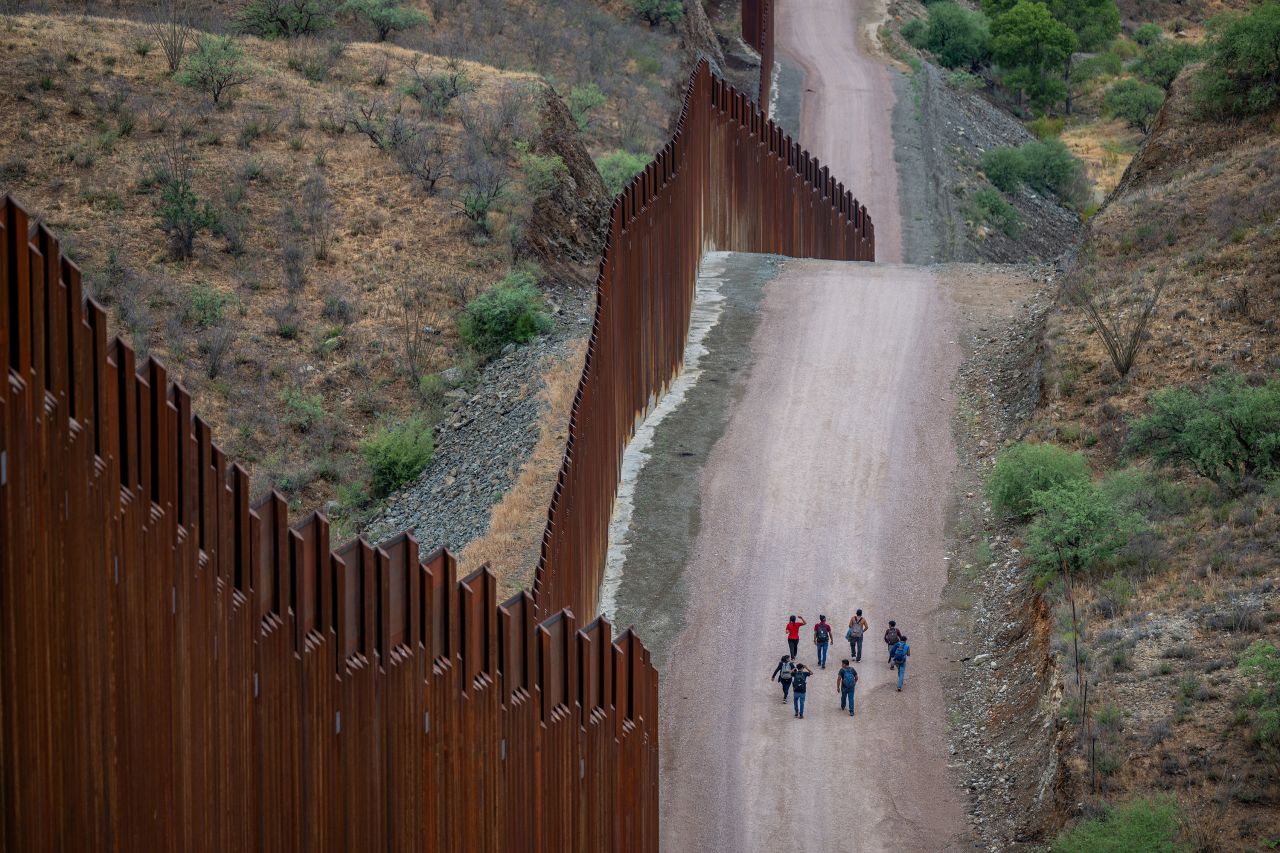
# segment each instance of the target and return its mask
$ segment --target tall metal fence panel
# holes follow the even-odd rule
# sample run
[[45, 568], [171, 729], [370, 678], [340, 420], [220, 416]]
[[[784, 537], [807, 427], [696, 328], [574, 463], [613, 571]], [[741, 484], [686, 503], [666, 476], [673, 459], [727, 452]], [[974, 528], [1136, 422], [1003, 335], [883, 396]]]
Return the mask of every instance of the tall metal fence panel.
[[486, 569], [457, 580], [454, 559], [442, 550], [424, 558], [408, 533], [376, 546], [360, 539], [330, 550], [328, 521], [315, 513], [292, 525], [278, 493], [251, 505], [248, 476], [219, 450], [185, 390], [153, 359], [141, 364], [121, 340], [107, 341], [104, 309], [82, 298], [80, 272], [60, 254], [57, 238], [6, 196], [0, 218], [0, 604], [0, 848], [10, 851], [185, 851], [655, 851], [657, 847], [657, 678], [644, 647], [630, 631], [615, 638], [607, 621], [580, 624], [569, 611], [542, 618], [526, 592], [497, 605], [495, 577]]
[[675, 136], [615, 200], [597, 282], [597, 305], [583, 373], [572, 410], [565, 455], [550, 509], [534, 585], [535, 601], [544, 613], [567, 607], [576, 613], [595, 613], [623, 453], [639, 422], [679, 369], [690, 319], [699, 262], [706, 251], [715, 249], [854, 261], [874, 261], [874, 228], [865, 208], [818, 162], [760, 112], [754, 103], [713, 74], [704, 59], [691, 74]]
[[741, 28], [744, 41], [759, 53], [761, 59], [760, 78], [757, 101], [767, 112], [771, 89], [774, 58], [774, 27], [772, 7], [772, 0], [741, 0]]

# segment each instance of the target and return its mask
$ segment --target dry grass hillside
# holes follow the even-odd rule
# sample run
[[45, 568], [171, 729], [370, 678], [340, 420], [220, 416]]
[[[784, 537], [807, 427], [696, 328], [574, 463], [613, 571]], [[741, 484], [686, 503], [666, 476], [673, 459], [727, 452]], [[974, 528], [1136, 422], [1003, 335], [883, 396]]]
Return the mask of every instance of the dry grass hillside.
[[[215, 105], [205, 93], [176, 83], [151, 32], [142, 24], [100, 18], [19, 15], [0, 17], [0, 68], [7, 83], [0, 95], [0, 191], [11, 192], [60, 234], [120, 333], [142, 353], [156, 355], [189, 388], [231, 455], [254, 470], [256, 486], [280, 488], [301, 508], [314, 508], [335, 495], [358, 504], [351, 486], [365, 480], [358, 445], [379, 426], [440, 405], [441, 382], [430, 378], [453, 366], [453, 383], [465, 384], [474, 364], [459, 343], [455, 321], [461, 306], [512, 268], [535, 197], [528, 158], [514, 144], [554, 136], [572, 147], [573, 130], [538, 127], [546, 105], [539, 78], [421, 54], [391, 45], [241, 40], [252, 77]], [[161, 177], [176, 168], [190, 170], [195, 199], [212, 221], [196, 233], [191, 257], [178, 260], [157, 221]], [[474, 146], [486, 146], [505, 186], [484, 234], [458, 210], [468, 180]], [[433, 193], [385, 142], [381, 149], [355, 127], [363, 109], [375, 109], [365, 128], [384, 136], [409, 128], [423, 142], [415, 166], [439, 152], [453, 152]], [[401, 91], [415, 80], [438, 74], [464, 81], [463, 94], [434, 111]]]
[[1133, 536], [1109, 569], [1075, 590], [1081, 629], [1073, 636], [1071, 609], [1061, 588], [1049, 595], [1055, 604], [1054, 643], [1069, 697], [1074, 696], [1073, 639], [1077, 635], [1090, 688], [1088, 724], [1076, 700], [1064, 704], [1064, 725], [1075, 734], [1068, 757], [1073, 792], [1066, 798], [1086, 816], [1100, 814], [1100, 806], [1153, 795], [1171, 797], [1189, 850], [1271, 850], [1280, 840], [1280, 772], [1273, 735], [1263, 734], [1263, 676], [1240, 665], [1254, 641], [1275, 643], [1280, 633], [1280, 486], [1247, 480], [1225, 488], [1180, 466], [1156, 466], [1144, 454], [1125, 451], [1134, 420], [1149, 412], [1152, 392], [1173, 386], [1201, 387], [1219, 374], [1234, 373], [1254, 388], [1280, 375], [1280, 114], [1224, 123], [1200, 121], [1191, 107], [1189, 73], [1176, 82], [1160, 118], [1109, 202], [1090, 223], [1089, 236], [1064, 291], [1080, 288], [1094, 297], [1102, 322], [1126, 336], [1156, 286], [1163, 288], [1131, 371], [1121, 378], [1103, 346], [1096, 319], [1066, 301], [1048, 321], [1043, 397], [1030, 437], [1084, 451], [1093, 472], [1142, 514], [1145, 531]]

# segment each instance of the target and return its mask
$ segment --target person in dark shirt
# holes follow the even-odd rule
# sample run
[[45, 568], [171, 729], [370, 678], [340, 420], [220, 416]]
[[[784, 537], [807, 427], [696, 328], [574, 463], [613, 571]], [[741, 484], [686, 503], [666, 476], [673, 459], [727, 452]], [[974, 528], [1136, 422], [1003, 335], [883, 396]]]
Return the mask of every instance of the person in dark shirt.
[[813, 673], [804, 664], [797, 664], [792, 679], [792, 693], [794, 709], [794, 717], [804, 719], [805, 700], [807, 695], [807, 680]]
[[833, 632], [831, 626], [826, 620], [825, 615], [820, 615], [819, 622], [814, 625], [814, 641], [816, 646], [818, 659], [818, 664], [820, 668], [825, 669], [828, 651]]
[[847, 705], [850, 716], [854, 716], [854, 698], [858, 675], [849, 659], [843, 659], [841, 667], [837, 674], [837, 689], [841, 698], [840, 708], [843, 710]]
[[783, 692], [783, 703], [787, 701], [792, 681], [795, 666], [790, 655], [784, 655], [773, 672], [771, 680], [777, 679], [781, 684]]

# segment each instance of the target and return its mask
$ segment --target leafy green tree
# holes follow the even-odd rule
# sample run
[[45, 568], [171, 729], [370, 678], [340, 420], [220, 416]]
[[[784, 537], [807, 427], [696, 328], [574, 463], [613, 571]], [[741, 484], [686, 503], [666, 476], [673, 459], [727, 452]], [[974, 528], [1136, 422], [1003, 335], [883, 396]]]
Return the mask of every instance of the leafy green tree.
[[1133, 66], [1134, 73], [1144, 81], [1167, 90], [1177, 76], [1186, 65], [1197, 60], [1200, 54], [1200, 48], [1194, 44], [1170, 40], [1160, 40], [1146, 48]]
[[1163, 29], [1157, 24], [1148, 22], [1141, 25], [1136, 28], [1133, 33], [1133, 40], [1144, 47], [1151, 45], [1161, 40], [1164, 36]]
[[546, 312], [545, 299], [537, 288], [535, 275], [527, 270], [515, 270], [508, 274], [504, 279], [469, 302], [459, 322], [459, 332], [465, 342], [486, 359], [496, 356], [507, 344], [522, 344], [550, 330], [552, 321]]
[[1178, 841], [1180, 815], [1177, 803], [1170, 798], [1137, 799], [1120, 806], [1108, 807], [1105, 817], [1085, 820], [1062, 832], [1050, 847], [1052, 853], [1162, 853], [1189, 853], [1190, 848]]
[[995, 509], [1021, 520], [1029, 519], [1037, 510], [1035, 499], [1036, 494], [1063, 484], [1088, 481], [1089, 475], [1087, 463], [1083, 456], [1053, 444], [1023, 442], [1012, 446], [1001, 452], [986, 482], [986, 491]]
[[608, 153], [596, 160], [596, 165], [607, 188], [613, 197], [621, 194], [627, 183], [648, 165], [650, 161], [647, 157], [620, 150]]
[[1260, 676], [1261, 685], [1250, 689], [1245, 697], [1244, 706], [1253, 709], [1253, 720], [1254, 736], [1260, 746], [1274, 754], [1280, 750], [1280, 651], [1272, 643], [1262, 640], [1256, 640], [1247, 649], [1241, 659], [1240, 668], [1245, 675]]
[[231, 90], [249, 81], [253, 75], [250, 67], [245, 59], [243, 51], [233, 38], [227, 36], [201, 35], [196, 40], [194, 51], [187, 57], [177, 78], [180, 83], [203, 91], [210, 96], [215, 105]]
[[993, 57], [1002, 70], [1005, 85], [1028, 97], [1033, 107], [1043, 110], [1066, 97], [1066, 86], [1057, 73], [1077, 46], [1077, 38], [1070, 28], [1054, 18], [1046, 6], [1033, 0], [1019, 0], [1014, 6], [994, 19], [991, 25], [991, 49]]
[[384, 497], [413, 480], [430, 462], [434, 452], [434, 439], [431, 425], [422, 416], [414, 416], [399, 424], [383, 425], [369, 438], [362, 442], [360, 449], [370, 469], [372, 493], [375, 498]]
[[592, 114], [600, 107], [606, 103], [606, 97], [595, 83], [590, 83], [585, 86], [576, 86], [571, 89], [567, 101], [567, 106], [580, 131], [586, 131], [592, 123]]
[[1045, 583], [1060, 572], [1069, 572], [1072, 578], [1087, 574], [1116, 557], [1120, 550], [1142, 526], [1137, 515], [1120, 507], [1089, 481], [1076, 479], [1055, 485], [1046, 490], [1034, 493], [1032, 500], [1037, 515], [1027, 530], [1026, 548], [1037, 583]]
[[1113, 84], [1106, 92], [1104, 99], [1104, 108], [1109, 115], [1123, 119], [1128, 125], [1145, 133], [1149, 131], [1151, 124], [1164, 102], [1164, 91], [1156, 86], [1133, 79], [1124, 79]]
[[290, 38], [305, 35], [313, 35], [333, 27], [336, 0], [249, 0], [233, 15], [233, 23], [240, 32], [268, 39], [277, 38]]
[[[1076, 37], [1075, 50], [1093, 52], [1101, 49], [1113, 40], [1120, 30], [1120, 15], [1116, 0], [1050, 0], [1050, 10], [1054, 18], [1069, 27]], [[1072, 111], [1072, 51], [1067, 54], [1063, 64], [1063, 76], [1066, 89], [1065, 112], [1069, 115]]]
[[919, 49], [924, 49], [928, 32], [928, 24], [924, 19], [914, 18], [902, 25], [900, 32], [902, 36], [910, 45]]
[[928, 24], [923, 37], [923, 46], [935, 55], [943, 66], [949, 68], [976, 68], [989, 58], [990, 33], [986, 18], [980, 13], [967, 10], [953, 2], [939, 2], [930, 6]]
[[216, 226], [218, 219], [216, 213], [210, 204], [199, 199], [187, 179], [172, 179], [164, 185], [156, 210], [157, 226], [168, 235], [172, 257], [178, 260], [189, 259], [193, 253], [195, 238], [199, 232]]
[[1151, 412], [1132, 424], [1127, 441], [1128, 450], [1151, 456], [1157, 463], [1186, 465], [1199, 474], [1225, 487], [1236, 488], [1248, 479], [1270, 479], [1280, 475], [1280, 379], [1273, 379], [1260, 386], [1250, 386], [1236, 373], [1218, 377], [1201, 389], [1182, 387], [1162, 389], [1151, 396]]
[[1264, 113], [1280, 102], [1280, 0], [1266, 0], [1244, 15], [1225, 15], [1212, 19], [1209, 24], [1210, 38], [1208, 42], [1204, 68], [1197, 79], [1196, 100], [1203, 111], [1211, 115], [1228, 116], [1241, 116]]
[[392, 33], [405, 30], [427, 23], [429, 17], [416, 9], [403, 7], [398, 0], [347, 0], [342, 10], [368, 22], [373, 28], [378, 42], [386, 41]]
[[658, 26], [663, 23], [676, 24], [684, 18], [684, 6], [682, 0], [631, 0], [631, 6], [634, 12], [653, 27]]

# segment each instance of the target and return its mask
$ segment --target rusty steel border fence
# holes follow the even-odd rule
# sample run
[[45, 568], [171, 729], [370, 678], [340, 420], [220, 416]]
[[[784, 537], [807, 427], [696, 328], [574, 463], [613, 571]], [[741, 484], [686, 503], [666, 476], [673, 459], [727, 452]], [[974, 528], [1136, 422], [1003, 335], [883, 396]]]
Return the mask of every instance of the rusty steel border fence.
[[105, 310], [82, 296], [80, 273], [43, 224], [32, 230], [24, 209], [5, 196], [0, 216], [0, 527], [0, 848], [10, 851], [155, 851], [657, 851], [657, 677], [646, 651], [631, 631], [616, 637], [603, 619], [581, 627], [567, 610], [545, 617], [526, 592], [497, 605], [495, 578], [486, 568], [458, 581], [453, 556], [439, 550], [421, 561], [417, 541], [406, 533], [375, 546], [360, 538], [331, 551], [327, 519], [315, 513], [290, 526], [285, 501], [275, 492], [251, 506], [247, 474], [217, 447], [187, 392], [153, 359], [140, 366], [124, 341], [107, 342]]
[[567, 607], [576, 613], [596, 613], [623, 452], [642, 418], [681, 366], [700, 260], [708, 249], [757, 252], [838, 260], [874, 260], [874, 226], [865, 208], [820, 163], [761, 113], [753, 102], [712, 73], [703, 59], [690, 76], [675, 136], [614, 202], [597, 281], [597, 304], [585, 364], [572, 410], [562, 467], [549, 510], [534, 586], [534, 598], [543, 613]]
[[757, 102], [767, 114], [772, 82], [772, 76], [774, 61], [774, 24], [772, 10], [772, 0], [741, 0], [741, 28], [743, 40], [760, 55], [760, 76]]

